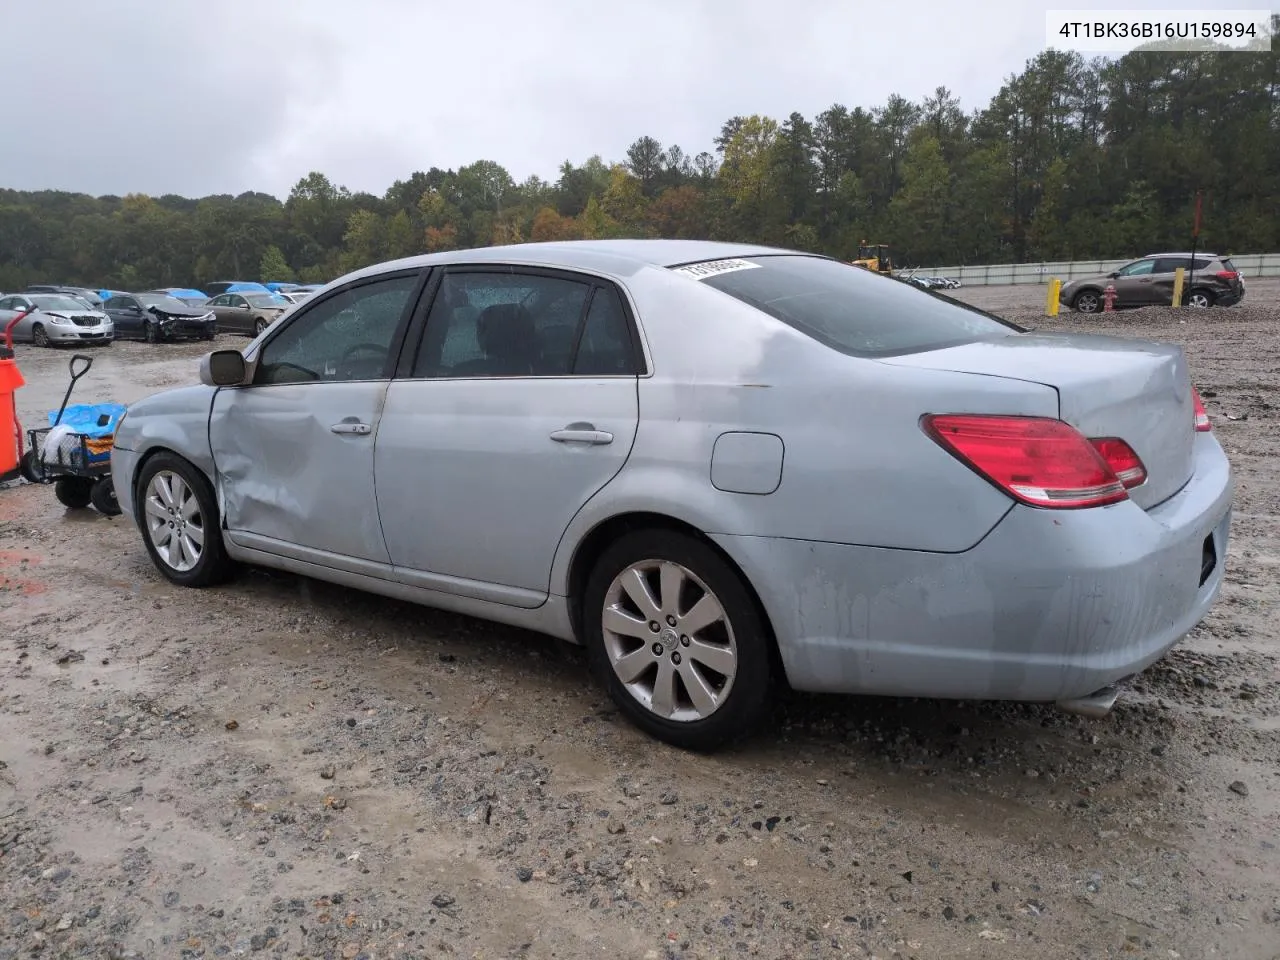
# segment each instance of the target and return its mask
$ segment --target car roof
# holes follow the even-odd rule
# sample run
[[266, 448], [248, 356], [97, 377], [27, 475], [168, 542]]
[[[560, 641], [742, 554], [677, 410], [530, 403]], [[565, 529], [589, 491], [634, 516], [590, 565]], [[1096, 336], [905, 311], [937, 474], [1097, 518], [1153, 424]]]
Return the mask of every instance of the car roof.
[[764, 255], [784, 255], [819, 256], [799, 251], [732, 242], [660, 239], [618, 239], [538, 242], [446, 251], [372, 265], [339, 279], [348, 280], [382, 273], [392, 269], [409, 269], [453, 263], [515, 262], [535, 266], [556, 266], [585, 269], [623, 276], [629, 275], [646, 266], [670, 267], [708, 260]]
[[1147, 254], [1141, 259], [1145, 259], [1161, 257], [1202, 257], [1212, 259], [1217, 258], [1219, 254], [1205, 251], [1195, 251], [1195, 253], [1188, 251], [1177, 251], [1173, 252], [1164, 252]]

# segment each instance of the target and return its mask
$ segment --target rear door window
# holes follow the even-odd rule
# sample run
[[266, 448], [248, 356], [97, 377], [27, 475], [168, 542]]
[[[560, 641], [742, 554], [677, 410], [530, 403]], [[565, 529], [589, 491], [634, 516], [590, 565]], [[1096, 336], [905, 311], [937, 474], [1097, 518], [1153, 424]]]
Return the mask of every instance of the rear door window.
[[1003, 337], [1022, 330], [1019, 326], [956, 300], [859, 267], [828, 258], [800, 255], [767, 255], [682, 265], [671, 269], [725, 293], [794, 328], [837, 351], [856, 356], [886, 356], [931, 350], [976, 340]]
[[[1179, 267], [1185, 270], [1191, 270], [1191, 259], [1188, 257], [1175, 257], [1173, 258], [1161, 258], [1157, 261], [1153, 272], [1157, 274], [1174, 274]], [[1199, 265], [1204, 261], [1196, 261]], [[1197, 269], [1201, 268], [1197, 265]]]

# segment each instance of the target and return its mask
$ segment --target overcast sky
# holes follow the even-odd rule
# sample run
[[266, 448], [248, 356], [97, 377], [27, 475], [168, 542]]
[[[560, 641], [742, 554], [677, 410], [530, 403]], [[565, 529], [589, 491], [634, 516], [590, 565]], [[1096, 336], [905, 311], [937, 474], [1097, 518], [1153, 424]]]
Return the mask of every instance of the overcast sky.
[[[113, 0], [0, 0], [5, 55], [0, 94], [0, 187], [199, 196], [259, 189], [283, 197], [298, 179], [314, 168], [352, 189], [378, 193], [416, 169], [457, 167], [482, 158], [501, 162], [518, 181], [533, 173], [553, 180], [562, 160], [579, 163], [595, 152], [613, 161], [641, 134], [681, 145], [690, 155], [709, 148], [723, 121], [734, 114], [764, 113], [782, 119], [795, 109], [811, 118], [834, 102], [873, 107], [894, 91], [915, 101], [946, 84], [967, 109], [984, 106], [1006, 78], [1045, 47], [1045, 10], [1086, 6], [1077, 2], [818, 0]], [[1275, 6], [1269, 2], [1127, 2], [1123, 7], [1225, 9]]]

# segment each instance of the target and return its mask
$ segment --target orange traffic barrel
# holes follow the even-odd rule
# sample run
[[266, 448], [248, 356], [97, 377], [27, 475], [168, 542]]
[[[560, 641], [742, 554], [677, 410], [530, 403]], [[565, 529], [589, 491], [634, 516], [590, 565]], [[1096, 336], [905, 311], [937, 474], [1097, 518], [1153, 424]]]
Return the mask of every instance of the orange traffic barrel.
[[17, 415], [15, 392], [26, 384], [10, 351], [0, 348], [0, 478], [16, 470], [19, 462], [22, 443], [21, 428]]

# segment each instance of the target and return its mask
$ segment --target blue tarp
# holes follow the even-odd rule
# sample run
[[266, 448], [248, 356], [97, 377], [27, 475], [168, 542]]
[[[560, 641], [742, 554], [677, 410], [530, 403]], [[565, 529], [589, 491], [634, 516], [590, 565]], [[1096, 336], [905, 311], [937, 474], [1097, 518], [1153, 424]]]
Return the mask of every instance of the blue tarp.
[[[117, 403], [69, 405], [64, 411], [59, 425], [67, 428], [74, 433], [83, 435], [92, 439], [108, 438], [113, 435], [120, 420], [126, 412], [126, 405]], [[90, 452], [89, 461], [94, 464], [110, 459], [110, 448], [99, 453]], [[48, 424], [53, 427], [58, 417], [58, 410], [51, 410], [48, 414]], [[78, 462], [79, 454], [74, 452], [69, 459], [73, 462]]]
[[[63, 413], [60, 423], [71, 428], [74, 432], [94, 438], [106, 437], [113, 434], [119, 421], [127, 410], [125, 404], [111, 403], [100, 404], [83, 404], [69, 405]], [[57, 409], [48, 412], [48, 422], [51, 427], [55, 424], [58, 414]], [[105, 424], [99, 425], [98, 421], [105, 414], [108, 418]]]
[[198, 289], [190, 288], [177, 288], [167, 292], [169, 296], [179, 299], [208, 299], [208, 295]]
[[226, 292], [269, 291], [263, 284], [255, 282], [235, 282], [228, 287]]

